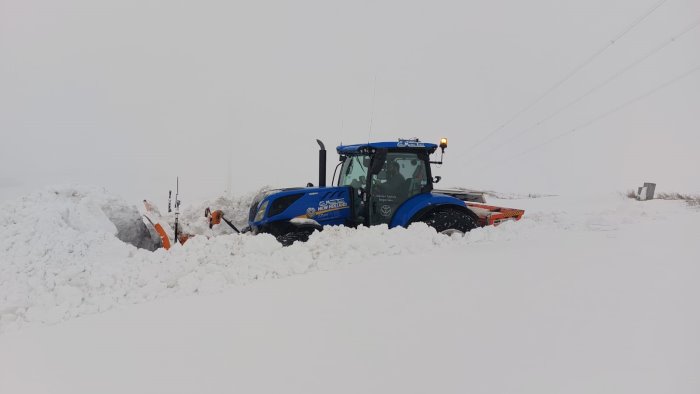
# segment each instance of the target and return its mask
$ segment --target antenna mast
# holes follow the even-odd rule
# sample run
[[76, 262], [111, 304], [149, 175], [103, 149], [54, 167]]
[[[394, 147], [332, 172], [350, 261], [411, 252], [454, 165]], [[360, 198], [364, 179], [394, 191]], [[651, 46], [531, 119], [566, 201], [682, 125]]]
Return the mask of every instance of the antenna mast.
[[176, 194], [174, 203], [175, 211], [175, 215], [174, 236], [174, 243], [178, 243], [178, 235], [179, 213], [180, 202], [179, 197], [179, 177], [176, 177]]
[[373, 89], [372, 104], [371, 109], [370, 120], [368, 138], [368, 143], [370, 143], [371, 139], [372, 130], [373, 124], [373, 117], [375, 105], [376, 91], [377, 77], [375, 73], [375, 75]]

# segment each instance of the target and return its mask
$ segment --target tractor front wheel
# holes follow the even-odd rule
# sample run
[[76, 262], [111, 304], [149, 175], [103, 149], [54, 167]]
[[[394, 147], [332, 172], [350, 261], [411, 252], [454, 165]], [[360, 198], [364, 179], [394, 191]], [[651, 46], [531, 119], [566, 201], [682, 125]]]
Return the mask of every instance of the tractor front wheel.
[[466, 212], [456, 209], [438, 209], [417, 220], [419, 222], [423, 222], [432, 227], [438, 232], [450, 235], [454, 233], [465, 233], [477, 227], [475, 219]]
[[284, 246], [291, 246], [295, 242], [299, 241], [304, 242], [308, 241], [309, 237], [313, 231], [305, 230], [296, 230], [298, 231], [293, 231], [276, 237], [277, 241], [281, 243]]

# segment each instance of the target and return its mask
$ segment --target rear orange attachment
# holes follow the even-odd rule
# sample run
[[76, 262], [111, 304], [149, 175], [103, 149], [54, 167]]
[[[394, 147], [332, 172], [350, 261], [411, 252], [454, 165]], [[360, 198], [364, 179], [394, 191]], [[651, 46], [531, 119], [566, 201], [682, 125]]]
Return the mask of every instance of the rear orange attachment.
[[525, 211], [524, 210], [499, 207], [475, 203], [465, 203], [479, 218], [479, 225], [481, 226], [494, 225], [495, 226], [503, 222], [511, 220], [516, 221], [521, 219]]

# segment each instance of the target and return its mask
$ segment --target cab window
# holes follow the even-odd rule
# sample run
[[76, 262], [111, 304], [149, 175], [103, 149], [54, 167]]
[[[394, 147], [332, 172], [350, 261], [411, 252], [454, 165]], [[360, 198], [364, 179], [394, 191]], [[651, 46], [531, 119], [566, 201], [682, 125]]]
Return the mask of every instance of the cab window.
[[339, 182], [339, 186], [349, 186], [358, 189], [364, 187], [366, 184], [366, 178], [370, 159], [369, 156], [363, 155], [355, 155], [353, 156], [348, 156], [342, 166]]

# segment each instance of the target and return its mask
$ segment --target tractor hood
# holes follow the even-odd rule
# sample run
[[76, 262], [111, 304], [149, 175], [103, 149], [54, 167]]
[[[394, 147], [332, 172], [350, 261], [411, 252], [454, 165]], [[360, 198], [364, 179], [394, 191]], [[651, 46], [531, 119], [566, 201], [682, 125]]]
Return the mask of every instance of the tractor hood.
[[[286, 214], [282, 216], [288, 220], [287, 216], [294, 217], [306, 214], [308, 209], [311, 208], [316, 212], [322, 213], [324, 208], [334, 203], [341, 204], [339, 200], [341, 198], [345, 207], [349, 204], [348, 187], [298, 187], [294, 188], [275, 189], [263, 191], [256, 196], [251, 204], [249, 215], [249, 224], [257, 223], [264, 219], [272, 218], [278, 220], [283, 217], [277, 215]], [[293, 206], [301, 211], [290, 213], [286, 210]], [[256, 218], [259, 213], [261, 215]]]
[[256, 195], [251, 203], [249, 213], [249, 221], [253, 221], [261, 203], [269, 196], [279, 193], [288, 192], [305, 189], [306, 188], [297, 187], [293, 188], [285, 188], [264, 190]]

